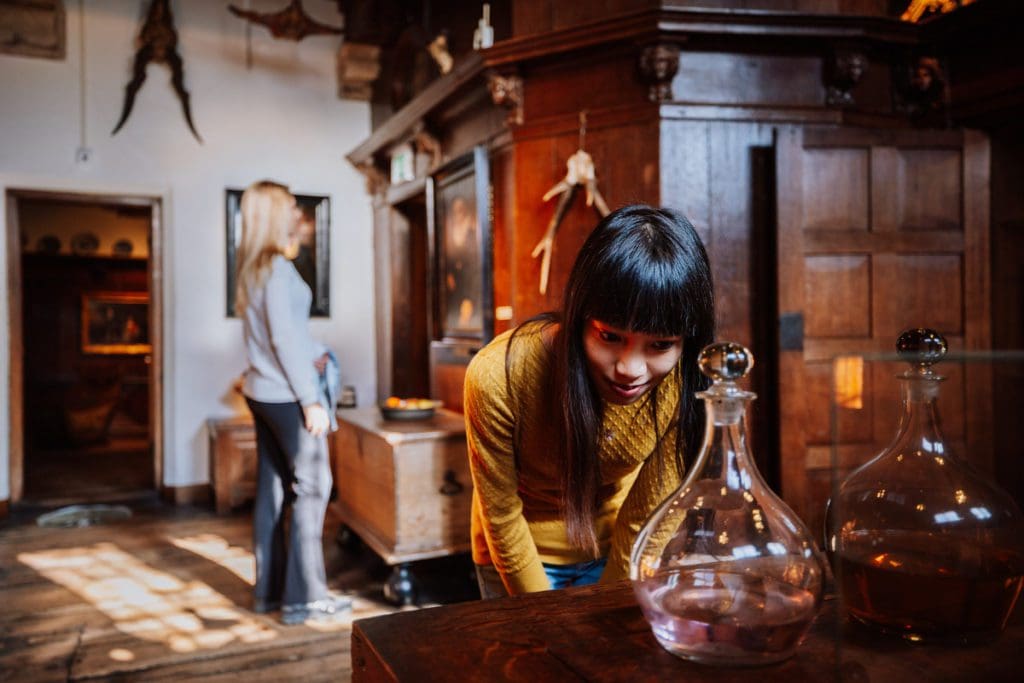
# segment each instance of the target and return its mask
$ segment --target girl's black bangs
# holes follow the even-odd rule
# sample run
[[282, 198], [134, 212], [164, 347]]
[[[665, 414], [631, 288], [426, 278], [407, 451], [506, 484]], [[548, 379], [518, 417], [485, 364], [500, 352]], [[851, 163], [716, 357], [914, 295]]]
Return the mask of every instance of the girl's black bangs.
[[650, 260], [630, 259], [604, 271], [616, 274], [600, 281], [587, 284], [586, 317], [599, 320], [617, 328], [646, 334], [670, 337], [685, 336], [693, 326], [691, 318], [694, 301], [689, 298], [692, 274], [665, 262], [650, 262]]

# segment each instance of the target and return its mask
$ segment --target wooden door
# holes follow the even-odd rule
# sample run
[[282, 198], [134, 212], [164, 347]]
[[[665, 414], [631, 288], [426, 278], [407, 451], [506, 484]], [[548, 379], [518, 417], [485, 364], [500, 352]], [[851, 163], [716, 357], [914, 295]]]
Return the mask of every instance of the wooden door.
[[[817, 534], [822, 528], [823, 508], [831, 489], [833, 465], [838, 479], [876, 454], [894, 435], [899, 411], [897, 386], [892, 377], [906, 365], [872, 361], [870, 354], [892, 352], [899, 333], [909, 327], [934, 327], [947, 337], [952, 352], [990, 348], [988, 223], [989, 151], [987, 138], [976, 132], [952, 131], [793, 129], [781, 129], [777, 140], [778, 292], [780, 319], [780, 451], [783, 496]], [[947, 440], [978, 467], [990, 471], [991, 368], [982, 364], [947, 362], [939, 367], [946, 378], [939, 407]], [[864, 356], [860, 407], [833, 409], [833, 359], [843, 355]]]

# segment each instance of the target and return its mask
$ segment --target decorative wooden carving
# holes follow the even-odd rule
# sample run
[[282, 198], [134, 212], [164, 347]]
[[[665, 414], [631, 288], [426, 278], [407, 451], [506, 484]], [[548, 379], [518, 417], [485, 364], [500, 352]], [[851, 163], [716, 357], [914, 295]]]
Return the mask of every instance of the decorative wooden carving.
[[381, 48], [376, 45], [361, 43], [354, 43], [346, 40], [339, 48], [337, 55], [338, 96], [342, 99], [369, 101], [372, 95], [372, 85], [381, 72], [380, 55]]
[[414, 129], [414, 142], [418, 151], [425, 154], [429, 155], [430, 161], [427, 173], [435, 171], [440, 165], [442, 160], [442, 146], [438, 138], [429, 132], [421, 120]]
[[895, 97], [897, 110], [904, 114], [916, 125], [924, 127], [949, 127], [949, 94], [948, 81], [943, 66], [937, 58], [929, 56], [921, 56], [916, 59], [911, 66], [905, 67], [896, 79], [896, 90]]
[[7, 54], [55, 59], [63, 59], [65, 55], [65, 12], [62, 0], [15, 0], [0, 3], [0, 54]]
[[856, 103], [851, 91], [862, 79], [868, 68], [869, 63], [867, 58], [863, 53], [853, 50], [835, 50], [827, 60], [824, 77], [826, 88], [826, 103], [828, 107], [842, 108], [853, 107]]
[[523, 79], [517, 75], [503, 75], [491, 72], [488, 76], [488, 86], [493, 102], [497, 105], [509, 109], [508, 120], [509, 125], [523, 125]]
[[371, 159], [357, 165], [357, 170], [364, 176], [366, 191], [372, 195], [383, 195], [390, 183], [388, 176], [381, 171]]
[[640, 57], [639, 68], [643, 81], [649, 85], [648, 99], [652, 102], [660, 102], [672, 100], [671, 82], [678, 71], [680, 49], [678, 45], [669, 43], [661, 43], [645, 47]]
[[311, 18], [303, 9], [301, 0], [292, 0], [287, 7], [274, 13], [260, 13], [231, 6], [227, 7], [232, 14], [248, 21], [262, 25], [269, 29], [274, 38], [298, 41], [309, 35], [336, 34], [343, 34], [343, 29], [320, 23]]

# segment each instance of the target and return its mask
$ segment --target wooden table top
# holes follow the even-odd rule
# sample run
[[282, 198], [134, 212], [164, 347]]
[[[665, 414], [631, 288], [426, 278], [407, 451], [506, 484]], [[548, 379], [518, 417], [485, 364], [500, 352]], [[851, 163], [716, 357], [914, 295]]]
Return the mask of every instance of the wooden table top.
[[726, 683], [737, 681], [812, 683], [820, 681], [921, 683], [927, 681], [1024, 681], [1024, 619], [1019, 605], [1007, 630], [993, 644], [973, 647], [914, 645], [897, 638], [884, 637], [837, 616], [837, 600], [829, 597], [795, 657], [777, 664], [751, 668], [723, 668], [695, 664], [670, 655], [656, 641], [639, 608], [628, 580], [609, 586], [591, 586], [483, 601], [475, 601], [354, 621], [352, 637], [353, 681], [489, 681], [526, 681], [530, 683], [549, 681], [676, 681]]
[[383, 436], [391, 443], [440, 438], [453, 435], [463, 435], [465, 431], [464, 417], [459, 413], [442, 408], [436, 409], [432, 417], [422, 419], [404, 420], [384, 419], [377, 405], [366, 407], [337, 409], [337, 419], [369, 432]]

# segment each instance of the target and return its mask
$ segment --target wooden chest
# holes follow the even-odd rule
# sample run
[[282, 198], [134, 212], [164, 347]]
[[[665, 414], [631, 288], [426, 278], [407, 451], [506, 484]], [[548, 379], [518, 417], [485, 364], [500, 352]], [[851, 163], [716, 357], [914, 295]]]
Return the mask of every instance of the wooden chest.
[[246, 415], [234, 417], [208, 420], [211, 484], [216, 512], [220, 514], [227, 514], [233, 508], [254, 498], [257, 484], [257, 462], [255, 432], [251, 416]]
[[470, 510], [472, 487], [469, 472], [462, 415], [440, 408], [432, 418], [413, 421], [384, 420], [376, 407], [338, 410], [339, 430], [332, 435], [332, 467], [337, 495], [336, 508], [341, 519], [390, 565], [467, 551], [470, 546]]

